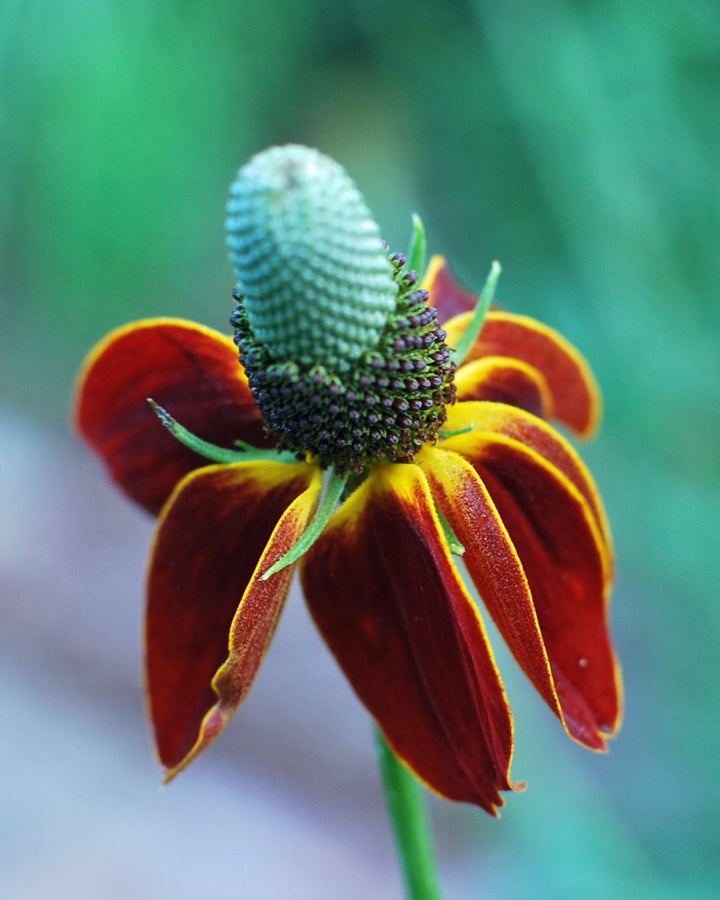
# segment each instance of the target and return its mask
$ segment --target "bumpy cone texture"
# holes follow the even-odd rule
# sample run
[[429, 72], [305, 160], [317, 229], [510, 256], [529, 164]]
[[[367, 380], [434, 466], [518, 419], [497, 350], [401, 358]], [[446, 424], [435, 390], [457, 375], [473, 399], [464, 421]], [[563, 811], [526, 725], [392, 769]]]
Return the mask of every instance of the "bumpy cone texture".
[[359, 191], [340, 164], [312, 149], [296, 145], [269, 148], [255, 156], [238, 171], [227, 207], [226, 232], [231, 259], [239, 282], [238, 289], [254, 338], [264, 346], [272, 362], [292, 362], [303, 367], [321, 364], [335, 371], [348, 370], [362, 354], [376, 347], [397, 302], [398, 286], [378, 229]]
[[424, 443], [433, 442], [446, 418], [446, 406], [455, 400], [454, 366], [445, 342], [446, 332], [438, 326], [436, 310], [428, 305], [428, 291], [416, 288], [417, 272], [406, 270], [402, 253], [390, 257], [398, 292], [397, 304], [376, 348], [363, 354], [348, 371], [338, 372], [319, 364], [303, 369], [293, 362], [274, 363], [264, 345], [256, 340], [240, 293], [235, 291], [237, 304], [231, 319], [241, 360], [255, 400], [268, 430], [277, 437], [279, 448], [316, 456], [323, 468], [332, 464], [338, 472], [358, 472], [381, 459], [409, 463]]

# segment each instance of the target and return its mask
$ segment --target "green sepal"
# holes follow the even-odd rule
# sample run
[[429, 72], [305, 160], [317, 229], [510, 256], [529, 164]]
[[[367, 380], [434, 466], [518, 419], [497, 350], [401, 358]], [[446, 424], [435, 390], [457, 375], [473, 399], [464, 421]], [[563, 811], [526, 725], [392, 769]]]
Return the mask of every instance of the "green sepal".
[[447, 439], [468, 433], [472, 432], [475, 429], [475, 425], [470, 425], [463, 428], [451, 430], [442, 429], [438, 432], [441, 439]]
[[413, 212], [412, 219], [412, 223], [413, 229], [407, 255], [407, 261], [408, 269], [415, 270], [421, 277], [425, 269], [426, 259], [426, 235], [424, 225], [419, 215]]
[[348, 475], [338, 475], [332, 467], [325, 472], [322, 497], [314, 516], [297, 542], [262, 575], [260, 580], [265, 581], [285, 568], [300, 559], [310, 548], [321, 535], [336, 507], [342, 495], [348, 480]]
[[296, 454], [278, 451], [274, 449], [260, 449], [241, 441], [235, 443], [243, 449], [236, 450], [222, 447], [205, 441], [193, 434], [173, 418], [166, 409], [151, 398], [147, 398], [147, 401], [162, 423], [177, 440], [189, 449], [213, 462], [224, 464], [253, 461], [272, 460], [287, 463], [297, 463]]
[[479, 297], [469, 325], [458, 341], [452, 353], [453, 360], [458, 367], [462, 362], [480, 333], [486, 314], [493, 300], [495, 291], [502, 269], [498, 262], [494, 261], [482, 291]]

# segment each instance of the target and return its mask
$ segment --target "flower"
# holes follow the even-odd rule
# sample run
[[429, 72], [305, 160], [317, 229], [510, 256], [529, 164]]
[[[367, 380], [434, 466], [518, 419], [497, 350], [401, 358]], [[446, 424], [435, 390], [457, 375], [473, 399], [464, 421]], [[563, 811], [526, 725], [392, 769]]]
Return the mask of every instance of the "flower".
[[[347, 449], [302, 448], [266, 425], [271, 414], [258, 408], [255, 348], [244, 343], [242, 315], [232, 318], [246, 367], [239, 366], [234, 341], [204, 326], [177, 319], [142, 320], [111, 333], [88, 357], [80, 377], [76, 417], [79, 432], [102, 458], [121, 490], [159, 518], [149, 566], [145, 633], [148, 700], [160, 759], [173, 778], [221, 732], [250, 689], [276, 627], [297, 564], [292, 547], [303, 546], [299, 577], [310, 612], [335, 658], [397, 755], [433, 790], [450, 799], [474, 803], [495, 815], [503, 791], [522, 788], [510, 780], [513, 733], [511, 714], [477, 605], [465, 586], [454, 560], [461, 556], [485, 606], [522, 669], [572, 738], [595, 751], [620, 727], [620, 675], [608, 632], [608, 598], [612, 576], [612, 549], [605, 515], [593, 481], [572, 446], [546, 422], [554, 417], [581, 436], [590, 436], [597, 424], [600, 397], [586, 362], [559, 334], [531, 319], [492, 309], [457, 372], [448, 374], [443, 429], [393, 460], [387, 448], [359, 458]], [[449, 348], [463, 341], [476, 300], [454, 281], [443, 258], [434, 257], [420, 291], [444, 318]], [[418, 298], [413, 277], [397, 254], [393, 263], [401, 295]], [[301, 428], [308, 413], [302, 393], [289, 402], [304, 410], [295, 427]], [[211, 463], [195, 449], [213, 448], [220, 463]], [[145, 398], [152, 398], [169, 429], [163, 427]], [[182, 443], [176, 437], [186, 430], [202, 440]]]

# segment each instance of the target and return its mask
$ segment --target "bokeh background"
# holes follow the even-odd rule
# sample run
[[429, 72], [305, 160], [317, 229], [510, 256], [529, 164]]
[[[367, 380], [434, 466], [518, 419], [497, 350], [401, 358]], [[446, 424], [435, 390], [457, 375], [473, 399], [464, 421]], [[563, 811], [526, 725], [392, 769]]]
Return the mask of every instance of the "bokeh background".
[[251, 154], [275, 142], [312, 144], [342, 162], [358, 182], [391, 244], [404, 248], [413, 210], [425, 219], [431, 251], [445, 253], [468, 286], [479, 288], [493, 258], [503, 262], [499, 302], [557, 327], [587, 354], [605, 391], [602, 435], [583, 451], [605, 497], [617, 544], [618, 574], [613, 604], [614, 633], [625, 666], [626, 725], [607, 756], [596, 757], [573, 745], [497, 646], [518, 728], [514, 776], [529, 783], [527, 793], [509, 797], [501, 820], [432, 799], [443, 881], [448, 898], [712, 897], [720, 886], [719, 677], [720, 342], [720, 16], [716, 0], [545, 0], [541, 3], [485, 0], [225, 0], [216, 3], [5, 0], [0, 5], [0, 790], [0, 896], [11, 898], [361, 898], [402, 896], [374, 763], [370, 726], [293, 595], [257, 687], [222, 741], [171, 787], [161, 791], [142, 708], [140, 629], [143, 571], [153, 524], [113, 490], [68, 425], [74, 375], [84, 354], [107, 330], [137, 316], [184, 315], [227, 331], [232, 277], [223, 242], [223, 205], [232, 174]]

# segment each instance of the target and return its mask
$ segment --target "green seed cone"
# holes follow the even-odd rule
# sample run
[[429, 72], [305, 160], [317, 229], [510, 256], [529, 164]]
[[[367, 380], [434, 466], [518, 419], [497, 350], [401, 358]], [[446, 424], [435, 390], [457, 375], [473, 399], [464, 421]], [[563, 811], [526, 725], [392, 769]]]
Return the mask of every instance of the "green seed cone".
[[376, 347], [390, 315], [394, 312], [399, 289], [376, 223], [356, 186], [340, 165], [317, 151], [296, 144], [261, 151], [240, 169], [231, 189], [226, 222], [227, 240], [249, 324], [256, 338], [275, 361], [291, 361], [304, 367], [319, 363], [332, 370], [345, 371], [364, 353]]

